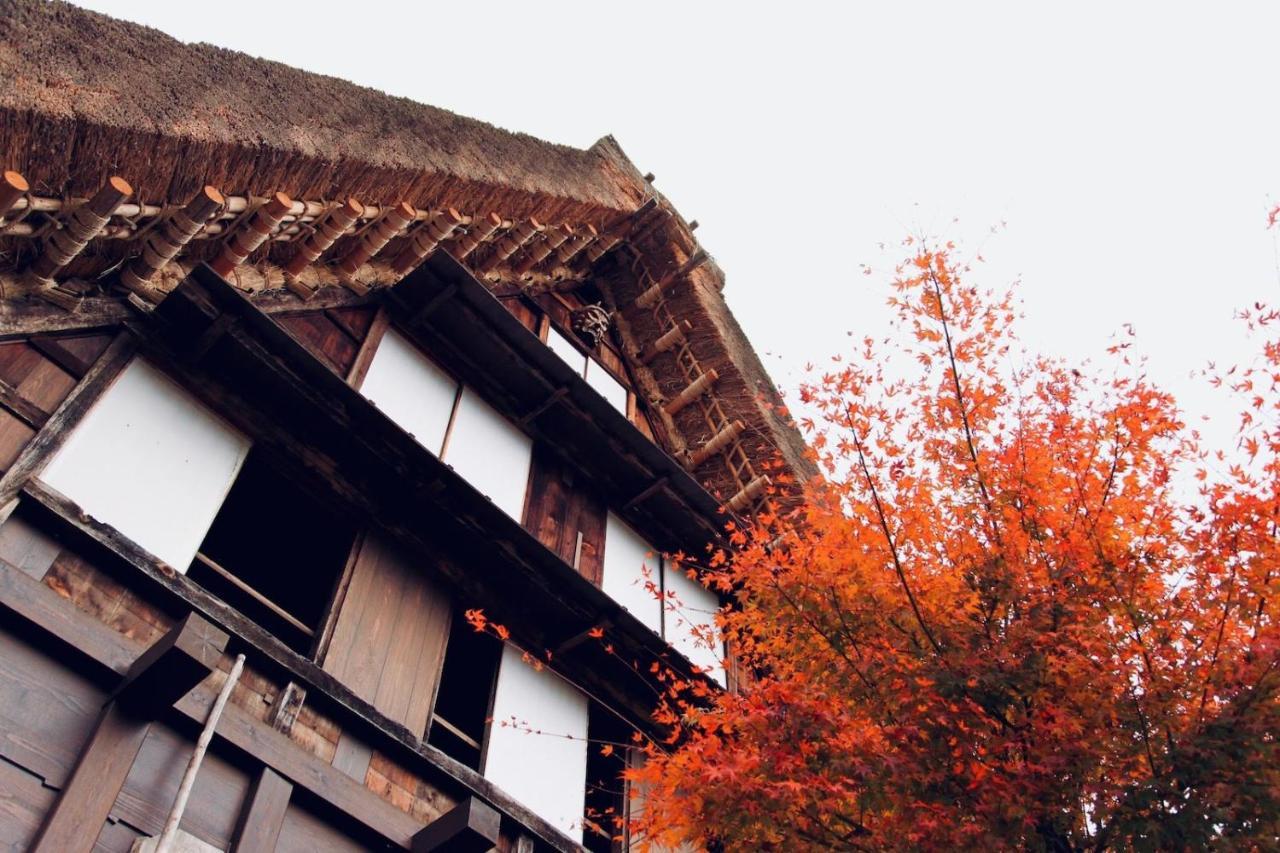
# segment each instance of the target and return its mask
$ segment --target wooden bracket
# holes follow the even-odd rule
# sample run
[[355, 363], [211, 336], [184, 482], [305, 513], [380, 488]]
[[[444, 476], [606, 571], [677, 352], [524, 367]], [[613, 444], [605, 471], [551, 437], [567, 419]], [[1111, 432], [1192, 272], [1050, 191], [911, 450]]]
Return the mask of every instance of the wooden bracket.
[[415, 853], [485, 853], [498, 845], [501, 816], [493, 807], [473, 796], [468, 796], [452, 809], [425, 827], [413, 837], [410, 849]]
[[567, 396], [569, 392], [568, 387], [561, 387], [556, 389], [542, 402], [529, 412], [519, 418], [517, 422], [519, 426], [524, 426], [530, 423], [549, 409], [557, 402]]
[[214, 669], [225, 650], [230, 638], [226, 633], [192, 611], [155, 643], [135, 661], [109, 700], [119, 703], [135, 716], [151, 719], [170, 706], [203, 680]]

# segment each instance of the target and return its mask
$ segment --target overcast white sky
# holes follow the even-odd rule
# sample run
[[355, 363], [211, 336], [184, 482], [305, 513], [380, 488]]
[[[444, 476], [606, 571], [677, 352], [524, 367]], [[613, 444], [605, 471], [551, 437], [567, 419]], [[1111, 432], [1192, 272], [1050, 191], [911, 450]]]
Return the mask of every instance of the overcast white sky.
[[[1042, 4], [575, 2], [315, 2], [303, 4], [224, 0], [214, 6], [145, 0], [97, 0], [81, 4], [159, 28], [185, 41], [207, 41], [409, 97], [561, 143], [584, 147], [609, 132], [689, 219], [700, 220], [699, 238], [728, 273], [727, 299], [779, 382], [790, 387], [804, 364], [847, 348], [847, 336], [886, 331], [887, 276], [906, 233], [924, 231], [961, 240], [970, 254], [983, 253], [979, 282], [999, 287], [1018, 277], [1027, 315], [1021, 336], [1037, 349], [1078, 359], [1101, 353], [1122, 323], [1133, 322], [1156, 377], [1198, 415], [1216, 406], [1189, 373], [1211, 359], [1238, 360], [1246, 353], [1232, 311], [1259, 299], [1280, 302], [1280, 229], [1265, 229], [1266, 211], [1280, 201], [1280, 4]], [[857, 265], [868, 264], [883, 274], [863, 277]]]

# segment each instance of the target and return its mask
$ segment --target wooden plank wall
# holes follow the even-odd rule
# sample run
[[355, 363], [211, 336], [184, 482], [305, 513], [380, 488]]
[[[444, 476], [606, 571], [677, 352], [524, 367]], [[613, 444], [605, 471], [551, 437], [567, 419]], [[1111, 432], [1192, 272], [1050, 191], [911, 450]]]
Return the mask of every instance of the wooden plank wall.
[[68, 336], [38, 335], [25, 340], [0, 344], [0, 470], [7, 470], [17, 456], [111, 341], [111, 335]]
[[294, 337], [341, 376], [346, 377], [354, 364], [360, 348], [371, 328], [377, 309], [371, 305], [362, 307], [328, 309], [283, 315], [276, 318]]
[[371, 533], [363, 539], [323, 665], [354, 692], [420, 737], [425, 735], [439, 680], [449, 631], [451, 607], [449, 599], [408, 556]]
[[[68, 775], [106, 697], [105, 687], [80, 675], [45, 650], [7, 632], [0, 626], [0, 849], [24, 849]], [[141, 645], [154, 641], [174, 623], [174, 616], [78, 551], [59, 542], [51, 521], [21, 507], [0, 528], [0, 572], [16, 572], [43, 585], [91, 618]], [[139, 756], [143, 771], [136, 766], [99, 839], [98, 849], [127, 851], [135, 838], [150, 832], [157, 813], [167, 807], [190, 750], [177, 755], [161, 747], [182, 737], [169, 728], [151, 733]], [[431, 782], [375, 748], [355, 782], [422, 824], [429, 822], [456, 804]], [[182, 827], [224, 848], [249, 786], [249, 776], [220, 760], [210, 772], [209, 790], [204, 794], [201, 780], [192, 799], [209, 798], [215, 810], [206, 815], [198, 811]], [[338, 768], [341, 758], [339, 747], [349, 737], [322, 702], [307, 700], [295, 721], [280, 728], [301, 753]], [[284, 692], [284, 684], [248, 665], [233, 691], [230, 703], [264, 724], [270, 724], [273, 709]], [[422, 646], [412, 653], [400, 643], [383, 643], [383, 651], [404, 650], [401, 663], [416, 661]], [[429, 623], [447, 637], [449, 611], [446, 605], [440, 621]], [[385, 669], [387, 690], [402, 676]], [[281, 849], [296, 849], [282, 829]], [[91, 640], [68, 634], [64, 639], [72, 645]], [[409, 613], [426, 612], [430, 607], [412, 603]], [[336, 843], [314, 849], [348, 849]], [[438, 666], [427, 663], [423, 672], [438, 672]], [[351, 849], [371, 849], [366, 839]], [[418, 711], [425, 731], [425, 712]], [[310, 829], [300, 837], [314, 837]]]

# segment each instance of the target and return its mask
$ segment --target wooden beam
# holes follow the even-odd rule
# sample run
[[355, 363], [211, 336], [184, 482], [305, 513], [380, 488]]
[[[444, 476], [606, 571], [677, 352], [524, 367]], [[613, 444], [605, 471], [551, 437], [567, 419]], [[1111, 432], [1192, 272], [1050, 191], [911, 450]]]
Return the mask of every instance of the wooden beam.
[[25, 399], [15, 388], [0, 379], [0, 405], [32, 429], [37, 431], [41, 429], [49, 418], [49, 413]]
[[379, 308], [362, 342], [346, 378], [348, 383], [355, 388], [360, 388], [372, 363], [375, 354], [390, 324], [390, 318], [385, 308]]
[[78, 379], [87, 373], [93, 362], [83, 358], [66, 347], [60, 338], [47, 335], [37, 335], [31, 337], [27, 342], [35, 349], [66, 371]]
[[136, 341], [130, 333], [120, 333], [113, 341], [23, 449], [10, 467], [0, 479], [0, 506], [6, 505], [15, 498], [25, 483], [39, 472], [63, 443], [70, 432], [101, 394], [114, 380], [136, 351]]
[[2, 222], [14, 206], [29, 190], [29, 184], [22, 174], [15, 171], [4, 171], [0, 178], [0, 222]]
[[288, 808], [294, 785], [268, 767], [262, 767], [254, 778], [232, 835], [230, 849], [234, 853], [251, 853], [274, 850]]
[[31, 850], [46, 853], [92, 849], [155, 717], [205, 679], [214, 668], [229, 639], [226, 634], [195, 614], [190, 614], [136, 659], [104, 707], [94, 728], [57, 800], [45, 816]]
[[452, 809], [425, 827], [413, 837], [410, 850], [414, 853], [486, 853], [499, 844], [500, 814], [492, 807], [475, 797], [469, 796]]
[[283, 193], [276, 192], [244, 222], [227, 237], [220, 253], [209, 265], [223, 278], [230, 276], [234, 269], [246, 260], [248, 256], [262, 245], [294, 206], [291, 198]]
[[719, 431], [702, 446], [688, 454], [690, 468], [695, 468], [728, 448], [734, 440], [744, 433], [746, 428], [744, 422], [740, 420], [734, 420]]
[[664, 409], [669, 415], [673, 416], [686, 407], [703, 394], [707, 392], [718, 379], [718, 372], [712, 368], [704, 372], [694, 380], [674, 398], [665, 405]]

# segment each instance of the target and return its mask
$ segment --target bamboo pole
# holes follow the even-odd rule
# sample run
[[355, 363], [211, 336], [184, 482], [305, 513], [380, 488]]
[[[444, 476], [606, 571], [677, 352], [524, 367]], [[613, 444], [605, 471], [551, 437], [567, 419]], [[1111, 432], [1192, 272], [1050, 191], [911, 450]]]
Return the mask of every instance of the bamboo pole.
[[178, 253], [206, 224], [224, 203], [225, 199], [219, 190], [211, 186], [205, 186], [181, 210], [175, 210], [163, 224], [152, 231], [145, 241], [140, 252], [122, 271], [120, 277], [121, 283], [130, 291], [151, 302], [158, 302], [163, 296], [149, 285], [156, 273], [172, 260]]
[[202, 761], [227, 702], [243, 670], [246, 656], [242, 653], [238, 655], [213, 704], [184, 773], [173, 804], [157, 843], [156, 853], [170, 853], [178, 828]]
[[224, 279], [255, 250], [263, 244], [292, 208], [294, 203], [286, 194], [277, 192], [264, 204], [240, 227], [230, 233], [220, 253], [209, 265]]
[[594, 265], [605, 255], [617, 246], [623, 239], [621, 235], [616, 233], [609, 233], [601, 236], [586, 248], [585, 255], [589, 264]]

